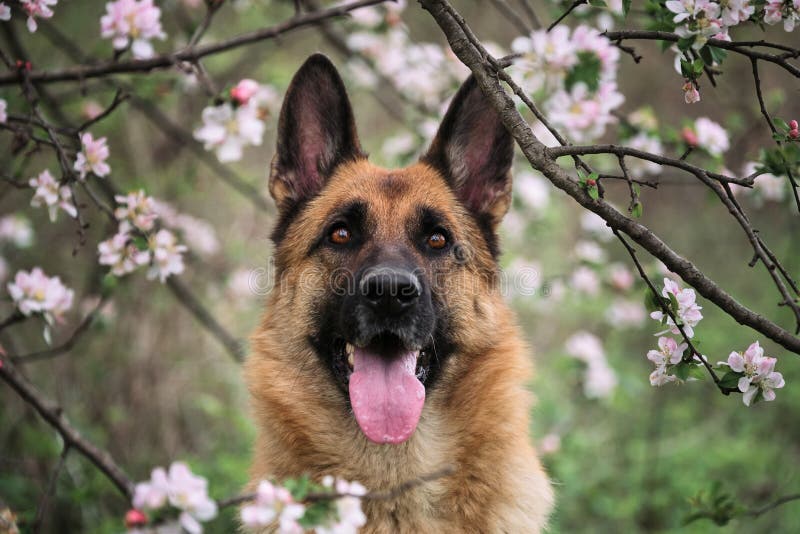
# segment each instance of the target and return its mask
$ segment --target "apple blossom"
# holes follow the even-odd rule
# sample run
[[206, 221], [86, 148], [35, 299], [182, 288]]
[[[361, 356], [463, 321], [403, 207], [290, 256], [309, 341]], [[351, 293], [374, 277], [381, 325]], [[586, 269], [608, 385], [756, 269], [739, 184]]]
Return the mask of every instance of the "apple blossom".
[[203, 143], [206, 150], [215, 150], [218, 158], [222, 162], [239, 161], [242, 156], [243, 147], [248, 145], [259, 146], [262, 142], [265, 126], [263, 121], [259, 119], [258, 111], [255, 107], [248, 105], [234, 109], [232, 105], [226, 102], [218, 106], [210, 106], [205, 108], [202, 113], [203, 126], [194, 131], [194, 138]]
[[29, 180], [29, 186], [36, 189], [30, 205], [36, 207], [47, 206], [50, 220], [54, 223], [56, 220], [59, 207], [73, 218], [77, 217], [77, 209], [74, 204], [71, 190], [67, 185], [59, 186], [55, 179], [48, 170], [45, 170], [36, 177]]
[[235, 86], [231, 88], [230, 93], [231, 98], [239, 105], [247, 105], [251, 98], [255, 95], [259, 88], [259, 84], [255, 80], [249, 79], [241, 79]]
[[[658, 137], [643, 132], [639, 132], [633, 137], [624, 142], [628, 147], [659, 155], [663, 155], [664, 150], [661, 142]], [[661, 166], [654, 162], [638, 158], [627, 158], [626, 161], [629, 171], [636, 174], [649, 175], [656, 175], [661, 173]]]
[[[687, 337], [692, 338], [694, 334], [693, 327], [697, 325], [703, 317], [700, 311], [703, 308], [695, 303], [696, 295], [692, 288], [681, 289], [677, 283], [669, 278], [664, 278], [664, 287], [662, 290], [662, 296], [670, 299], [670, 295], [674, 296], [678, 304], [678, 310], [671, 310], [680, 323]], [[672, 318], [660, 310], [652, 312], [650, 315], [653, 319], [664, 322], [672, 328], [668, 329], [674, 334], [679, 334], [680, 330], [675, 324]]]
[[574, 248], [574, 255], [580, 260], [592, 263], [602, 263], [606, 258], [606, 251], [594, 241], [582, 240], [577, 242]]
[[206, 221], [187, 214], [180, 213], [166, 202], [154, 200], [151, 207], [166, 227], [180, 231], [184, 240], [193, 251], [205, 257], [210, 257], [219, 252], [221, 246], [214, 227]]
[[3, 2], [0, 2], [0, 21], [7, 21], [11, 19], [11, 8]]
[[602, 241], [607, 242], [614, 238], [614, 233], [603, 218], [593, 212], [585, 211], [581, 215], [580, 222], [581, 228], [585, 231], [591, 233], [596, 238]]
[[565, 343], [565, 349], [568, 354], [578, 359], [588, 362], [590, 361], [604, 359], [605, 355], [602, 344], [599, 338], [589, 332], [581, 330], [574, 333], [569, 337]]
[[659, 350], [649, 350], [646, 357], [657, 367], [650, 375], [650, 383], [654, 386], [661, 386], [667, 383], [678, 380], [677, 377], [668, 373], [668, 367], [680, 363], [688, 346], [686, 343], [678, 344], [674, 339], [662, 336], [658, 340], [658, 344]]
[[584, 265], [575, 268], [570, 278], [570, 284], [576, 291], [585, 293], [589, 295], [597, 295], [600, 289], [600, 279], [594, 270]]
[[[359, 527], [366, 525], [366, 517], [362, 510], [360, 497], [366, 494], [366, 489], [358, 482], [349, 482], [338, 478], [335, 482], [335, 491], [340, 495], [345, 495], [335, 500], [336, 512], [337, 520], [334, 522], [330, 521], [315, 528], [316, 534], [357, 534]], [[322, 485], [331, 484], [330, 477], [326, 477]]]
[[[754, 195], [759, 202], [764, 201], [780, 202], [784, 200], [787, 192], [785, 184], [786, 180], [782, 177], [776, 176], [769, 173], [762, 173], [755, 177], [752, 188], [738, 187], [734, 189], [734, 193], [750, 194]], [[752, 176], [760, 166], [758, 162], [751, 161], [744, 164], [742, 171], [742, 177]]]
[[106, 160], [109, 156], [109, 150], [106, 137], [102, 137], [95, 140], [91, 133], [86, 132], [80, 136], [82, 146], [82, 150], [78, 153], [74, 168], [79, 174], [81, 179], [85, 179], [86, 175], [90, 172], [99, 177], [103, 177], [109, 174], [111, 170]]
[[183, 272], [184, 266], [182, 254], [187, 250], [186, 246], [178, 244], [177, 240], [174, 234], [165, 229], [161, 229], [149, 239], [149, 246], [152, 256], [152, 264], [147, 276], [148, 280], [158, 277], [162, 284], [171, 274], [179, 274]]
[[681, 137], [688, 146], [693, 148], [698, 146], [698, 140], [697, 135], [692, 128], [688, 127], [684, 127], [681, 131]]
[[605, 317], [609, 324], [616, 328], [633, 327], [642, 325], [647, 316], [647, 312], [643, 305], [637, 301], [619, 299], [615, 299], [606, 310]]
[[112, 44], [115, 50], [123, 50], [130, 46], [134, 57], [138, 59], [145, 59], [153, 56], [154, 50], [151, 41], [153, 39], [165, 39], [167, 35], [163, 32], [160, 20], [161, 14], [160, 8], [154, 5], [153, 0], [117, 0], [106, 4], [106, 14], [101, 17], [101, 37], [112, 39]]
[[514, 175], [514, 192], [521, 201], [528, 207], [537, 212], [543, 211], [549, 203], [550, 199], [550, 184], [543, 178], [539, 175], [529, 170], [522, 170]]
[[0, 241], [7, 241], [12, 243], [19, 248], [28, 248], [33, 242], [33, 231], [30, 221], [22, 216], [16, 215], [6, 215], [0, 219]]
[[699, 102], [702, 99], [694, 81], [686, 79], [684, 84], [682, 88], [684, 92], [685, 103], [690, 104]]
[[796, 23], [800, 22], [800, 0], [767, 0], [765, 7], [764, 20], [766, 23], [772, 25], [783, 20], [784, 31], [793, 32]]
[[143, 482], [137, 483], [134, 489], [134, 495], [132, 501], [133, 506], [137, 509], [148, 510], [155, 510], [164, 506], [167, 501], [170, 482], [165, 469], [160, 466], [152, 470], [150, 480]]
[[751, 0], [726, 0], [719, 2], [722, 8], [721, 13], [721, 17], [722, 23], [726, 26], [734, 26], [746, 21], [755, 13], [755, 6], [751, 4]]
[[0, 98], [0, 124], [6, 123], [7, 119], [7, 103], [5, 99]]
[[577, 142], [590, 141], [599, 137], [604, 133], [607, 126], [618, 121], [612, 112], [624, 102], [624, 97], [617, 89], [616, 82], [601, 82], [596, 92], [591, 93], [587, 85], [581, 82], [576, 83], [570, 90], [563, 89], [556, 92], [544, 103], [544, 108], [554, 126], [565, 130], [570, 138]]
[[694, 127], [697, 137], [697, 144], [714, 156], [720, 156], [727, 151], [730, 145], [727, 132], [717, 123], [705, 117], [700, 117], [695, 122]]
[[72, 307], [74, 295], [74, 291], [64, 286], [59, 277], [47, 277], [40, 267], [35, 267], [30, 272], [21, 270], [16, 273], [14, 281], [9, 283], [7, 287], [14, 304], [23, 315], [28, 316], [39, 313], [43, 315], [48, 323], [61, 319], [62, 315]]
[[674, 14], [673, 22], [680, 25], [676, 27], [675, 33], [683, 38], [693, 38], [692, 48], [698, 50], [704, 46], [708, 39], [723, 30], [722, 23], [718, 18], [720, 13], [720, 5], [709, 0], [668, 0], [665, 4], [666, 8]]
[[784, 387], [785, 382], [781, 373], [774, 371], [777, 358], [764, 356], [764, 351], [757, 340], [743, 352], [731, 352], [726, 362], [718, 362], [718, 365], [730, 367], [731, 371], [741, 375], [737, 384], [738, 390], [743, 393], [743, 401], [746, 406], [750, 406], [755, 401], [761, 399], [768, 401], [774, 400], [776, 396], [774, 390]]
[[135, 227], [142, 231], [147, 232], [153, 229], [158, 215], [155, 210], [155, 200], [151, 197], [145, 194], [144, 190], [132, 191], [126, 195], [116, 195], [115, 200], [119, 206], [115, 210], [114, 214], [117, 219], [121, 221], [128, 221]]
[[36, 17], [45, 19], [53, 17], [53, 12], [50, 6], [55, 6], [59, 0], [20, 0], [21, 8], [28, 14], [27, 23], [27, 29], [32, 33], [39, 29], [36, 21]]
[[611, 285], [616, 289], [620, 291], [627, 291], [633, 286], [635, 279], [631, 270], [621, 263], [612, 263], [608, 269], [608, 274]]
[[607, 398], [612, 394], [618, 384], [618, 380], [615, 372], [607, 363], [605, 360], [594, 362], [590, 362], [587, 366], [584, 377], [584, 395], [588, 398], [592, 399], [599, 398]]
[[134, 243], [130, 234], [130, 226], [128, 222], [124, 221], [120, 225], [118, 233], [109, 239], [98, 244], [99, 264], [111, 266], [111, 272], [116, 276], [122, 276], [131, 272], [140, 266], [147, 265], [150, 261], [150, 252], [146, 250], [139, 250]]

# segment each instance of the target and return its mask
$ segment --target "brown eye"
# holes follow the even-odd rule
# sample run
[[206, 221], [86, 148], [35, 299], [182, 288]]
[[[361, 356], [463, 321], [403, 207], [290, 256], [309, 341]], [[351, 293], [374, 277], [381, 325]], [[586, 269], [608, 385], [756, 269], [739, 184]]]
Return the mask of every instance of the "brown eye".
[[427, 243], [431, 248], [436, 249], [440, 249], [444, 248], [447, 243], [446, 238], [443, 233], [439, 232], [435, 232], [428, 237]]
[[350, 231], [346, 226], [341, 225], [335, 227], [332, 231], [329, 237], [331, 242], [338, 245], [342, 245], [346, 244], [350, 241], [352, 236]]

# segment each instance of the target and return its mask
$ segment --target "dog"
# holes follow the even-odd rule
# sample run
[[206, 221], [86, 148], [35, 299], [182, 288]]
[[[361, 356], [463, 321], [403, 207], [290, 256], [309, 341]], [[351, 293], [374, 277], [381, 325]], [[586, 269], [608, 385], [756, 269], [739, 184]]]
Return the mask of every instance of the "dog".
[[283, 479], [306, 474], [318, 482], [325, 474], [359, 482], [372, 491], [387, 491], [451, 465], [449, 474], [413, 487], [387, 500], [364, 500], [365, 533], [427, 532], [532, 533], [543, 530], [553, 503], [552, 488], [529, 440], [529, 351], [499, 288], [498, 227], [511, 202], [512, 138], [470, 76], [455, 95], [428, 151], [414, 165], [393, 171], [370, 164], [360, 145], [350, 101], [335, 66], [322, 54], [314, 54], [301, 66], [290, 84], [279, 117], [276, 154], [272, 161], [268, 188], [279, 210], [273, 234], [276, 278], [261, 321], [251, 339], [251, 353], [244, 368], [257, 428], [250, 489], [263, 479]]

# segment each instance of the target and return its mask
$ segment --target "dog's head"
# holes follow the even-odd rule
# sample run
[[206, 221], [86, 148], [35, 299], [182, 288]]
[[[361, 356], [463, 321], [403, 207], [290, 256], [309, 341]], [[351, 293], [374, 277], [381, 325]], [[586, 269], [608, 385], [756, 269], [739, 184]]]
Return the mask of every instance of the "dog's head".
[[277, 153], [273, 159], [269, 187], [279, 209], [279, 220], [273, 234], [279, 283], [271, 305], [287, 307], [293, 316], [309, 318], [286, 325], [288, 337], [303, 338], [326, 370], [322, 378], [348, 398], [359, 425], [369, 439], [379, 443], [401, 443], [413, 433], [425, 400], [440, 385], [449, 358], [466, 350], [479, 350], [492, 335], [493, 319], [487, 301], [496, 297], [497, 256], [496, 229], [510, 205], [512, 140], [495, 111], [484, 100], [472, 77], [457, 92], [428, 151], [417, 164], [394, 171], [369, 164], [358, 140], [351, 105], [335, 67], [323, 55], [314, 55], [297, 71], [285, 98], [279, 120]]

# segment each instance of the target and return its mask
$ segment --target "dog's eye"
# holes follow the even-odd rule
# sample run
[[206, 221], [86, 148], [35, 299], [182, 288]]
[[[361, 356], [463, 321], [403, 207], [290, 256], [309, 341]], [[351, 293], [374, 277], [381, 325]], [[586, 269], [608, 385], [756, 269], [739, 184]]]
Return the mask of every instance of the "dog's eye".
[[329, 236], [330, 241], [335, 244], [339, 245], [343, 245], [349, 243], [352, 237], [350, 230], [343, 224], [339, 224], [333, 228]]
[[434, 249], [441, 249], [445, 247], [447, 243], [447, 240], [444, 233], [438, 231], [433, 233], [428, 237], [427, 242], [428, 246]]

